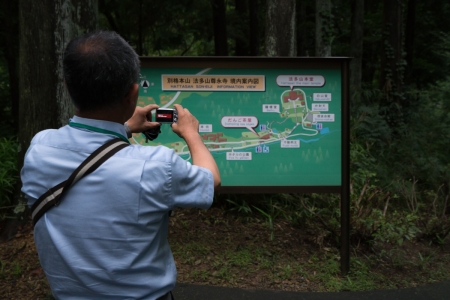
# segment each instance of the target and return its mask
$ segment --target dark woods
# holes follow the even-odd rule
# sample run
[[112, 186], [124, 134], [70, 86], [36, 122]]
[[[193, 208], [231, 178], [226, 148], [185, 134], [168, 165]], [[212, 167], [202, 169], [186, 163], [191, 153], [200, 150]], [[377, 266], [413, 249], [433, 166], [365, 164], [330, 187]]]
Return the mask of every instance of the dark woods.
[[[409, 236], [396, 232], [402, 238], [407, 237], [426, 236], [437, 242], [442, 241], [449, 233], [450, 158], [448, 151], [450, 136], [450, 21], [450, 2], [433, 0], [425, 2], [414, 0], [391, 1], [327, 0], [306, 1], [284, 0], [167, 0], [163, 1], [65, 0], [65, 7], [57, 7], [62, 14], [54, 16], [56, 3], [45, 1], [30, 16], [25, 13], [31, 1], [18, 1], [3, 1], [0, 5], [0, 140], [1, 144], [0, 165], [4, 156], [13, 157], [17, 151], [17, 137], [22, 150], [26, 148], [30, 138], [39, 128], [27, 123], [31, 119], [42, 127], [56, 127], [62, 114], [70, 114], [72, 109], [61, 104], [65, 96], [58, 91], [47, 90], [61, 82], [54, 75], [59, 63], [50, 61], [38, 65], [40, 55], [36, 45], [63, 43], [67, 41], [54, 38], [55, 29], [63, 21], [69, 24], [63, 36], [73, 36], [96, 27], [115, 30], [133, 45], [140, 56], [353, 56], [351, 67], [351, 166], [353, 225], [355, 236], [370, 239], [384, 228], [383, 224], [401, 215], [409, 226], [416, 228]], [[9, 171], [0, 177], [0, 204], [3, 217], [14, 215], [10, 207], [17, 205], [12, 193], [21, 159], [19, 154], [18, 166], [14, 163], [8, 165]], [[40, 27], [43, 20], [55, 20], [46, 27], [49, 41], [27, 31], [28, 26]], [[48, 82], [38, 82], [26, 79], [29, 74], [28, 70], [39, 70], [40, 76], [49, 71]], [[35, 58], [24, 65], [22, 53], [35, 53]], [[77, 17], [87, 6], [89, 21]], [[371, 220], [370, 226], [361, 220]], [[45, 100], [40, 95], [45, 89]]]

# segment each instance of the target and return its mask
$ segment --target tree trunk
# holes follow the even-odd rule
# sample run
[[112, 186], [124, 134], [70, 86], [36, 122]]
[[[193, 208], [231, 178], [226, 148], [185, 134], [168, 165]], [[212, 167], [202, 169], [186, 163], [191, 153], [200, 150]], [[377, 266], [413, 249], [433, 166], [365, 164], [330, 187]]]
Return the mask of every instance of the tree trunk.
[[308, 56], [306, 45], [307, 35], [306, 26], [304, 26], [306, 18], [306, 6], [305, 2], [301, 2], [296, 6], [297, 12], [297, 27], [298, 25], [297, 34], [297, 52], [299, 56]]
[[332, 38], [331, 33], [332, 27], [331, 4], [331, 0], [316, 0], [316, 33], [315, 48], [316, 56], [321, 57], [327, 57], [331, 56], [331, 40]]
[[[24, 155], [29, 146], [32, 137], [41, 130], [52, 128], [58, 128], [68, 123], [68, 119], [73, 115], [74, 109], [64, 85], [62, 65], [64, 50], [69, 41], [73, 38], [96, 28], [98, 20], [97, 0], [44, 0], [40, 1], [22, 0], [19, 3], [19, 16], [20, 32], [19, 71], [20, 75], [19, 84], [20, 91], [19, 106], [19, 131], [18, 138], [21, 150], [19, 154], [18, 167], [22, 168]], [[2, 239], [8, 239], [15, 235], [20, 220], [27, 220], [22, 215], [14, 219], [10, 219], [3, 229], [0, 235]], [[20, 200], [20, 183], [16, 190], [15, 205]]]
[[413, 66], [413, 61], [415, 33], [416, 14], [417, 0], [409, 0], [408, 3], [406, 20], [405, 37], [406, 64], [407, 64], [405, 73], [407, 78], [411, 74]]
[[352, 0], [352, 8], [351, 31], [351, 57], [354, 57], [350, 63], [350, 88], [352, 95], [352, 102], [355, 103], [359, 101], [360, 97], [361, 90], [362, 72], [362, 64], [364, 28], [364, 0]]
[[226, 25], [226, 8], [224, 0], [211, 0], [212, 9], [213, 17], [214, 39], [215, 45], [215, 56], [228, 56], [227, 34]]
[[56, 16], [56, 29], [54, 33], [57, 59], [57, 66], [56, 70], [57, 76], [57, 92], [55, 101], [58, 105], [57, 115], [58, 117], [58, 127], [68, 124], [69, 118], [73, 116], [74, 108], [67, 91], [63, 83], [63, 68], [62, 63], [64, 51], [70, 40], [85, 33], [96, 29], [98, 22], [98, 0], [52, 0], [55, 4]]
[[235, 56], [244, 56], [248, 55], [248, 46], [247, 48], [248, 41], [248, 37], [246, 33], [247, 29], [244, 26], [246, 19], [248, 5], [247, 0], [235, 0], [235, 11], [237, 16], [236, 29], [235, 29], [237, 33], [235, 39]]
[[18, 37], [19, 33], [18, 14], [18, 3], [15, 1], [3, 1], [0, 5], [0, 9], [3, 11], [4, 17], [0, 19], [0, 27], [1, 25], [0, 33], [3, 37], [0, 41], [0, 48], [7, 62], [9, 79], [9, 86], [11, 106], [12, 116], [12, 126], [15, 131], [10, 134], [15, 136], [18, 132], [19, 116], [19, 86], [18, 63], [18, 58], [19, 44]]
[[63, 81], [62, 61], [65, 47], [71, 39], [96, 28], [98, 17], [96, 0], [48, 0], [42, 1], [20, 0], [19, 15], [21, 32], [20, 37], [19, 69], [20, 75], [20, 95], [19, 118], [20, 122], [19, 135], [19, 142], [23, 152], [27, 149], [32, 137], [38, 132], [44, 129], [60, 127], [67, 124], [68, 120], [73, 114], [74, 110]]
[[138, 22], [138, 34], [137, 51], [136, 51], [139, 56], [142, 56], [143, 50], [143, 7], [143, 0], [139, 0]]
[[249, 13], [250, 41], [250, 55], [253, 56], [258, 56], [260, 52], [260, 35], [259, 37], [260, 32], [259, 28], [260, 24], [258, 14], [259, 9], [260, 5], [259, 4], [260, 0], [249, 0]]
[[266, 34], [265, 44], [266, 50], [266, 56], [296, 56], [296, 0], [267, 0]]
[[402, 43], [403, 39], [402, 34], [402, 5], [400, 1], [384, 0], [384, 21], [383, 31], [384, 35], [382, 40], [384, 47], [382, 54], [381, 65], [381, 73], [380, 88], [385, 92], [385, 101], [388, 102], [395, 101], [400, 103], [400, 94], [402, 90], [403, 76], [404, 69], [402, 65], [403, 58], [402, 55]]

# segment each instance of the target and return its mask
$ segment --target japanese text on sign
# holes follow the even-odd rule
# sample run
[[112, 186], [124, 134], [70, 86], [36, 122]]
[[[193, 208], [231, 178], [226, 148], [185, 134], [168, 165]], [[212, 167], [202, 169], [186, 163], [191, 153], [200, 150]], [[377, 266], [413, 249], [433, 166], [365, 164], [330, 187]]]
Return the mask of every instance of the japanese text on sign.
[[252, 153], [250, 152], [227, 152], [226, 155], [226, 159], [229, 160], [252, 160]]
[[331, 101], [332, 99], [332, 94], [330, 93], [314, 93], [313, 96], [313, 100], [316, 101]]
[[323, 104], [321, 103], [317, 104], [319, 103], [313, 103], [312, 106], [312, 111], [320, 111], [325, 112], [329, 110], [329, 106], [328, 103]]
[[334, 122], [335, 120], [335, 114], [314, 114], [313, 117], [313, 122]]
[[281, 148], [300, 148], [300, 141], [298, 140], [282, 140], [281, 143]]
[[265, 75], [166, 75], [161, 75], [162, 81], [162, 90], [167, 91], [265, 91]]
[[289, 86], [292, 91], [294, 87], [320, 87], [325, 85], [325, 78], [321, 75], [279, 75], [276, 80], [279, 87], [280, 86]]

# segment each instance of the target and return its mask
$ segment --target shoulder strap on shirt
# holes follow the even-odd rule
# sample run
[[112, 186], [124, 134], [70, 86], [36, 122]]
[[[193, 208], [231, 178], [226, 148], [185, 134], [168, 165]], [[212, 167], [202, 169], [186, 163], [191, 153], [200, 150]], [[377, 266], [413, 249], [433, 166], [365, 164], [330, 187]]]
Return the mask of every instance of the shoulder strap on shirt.
[[71, 175], [68, 179], [62, 182], [50, 189], [39, 198], [33, 205], [31, 209], [32, 217], [34, 226], [43, 215], [51, 208], [59, 204], [64, 193], [79, 180], [84, 176], [94, 171], [102, 164], [116, 153], [130, 144], [125, 142], [122, 139], [116, 138], [103, 145], [95, 151], [84, 161], [81, 164]]

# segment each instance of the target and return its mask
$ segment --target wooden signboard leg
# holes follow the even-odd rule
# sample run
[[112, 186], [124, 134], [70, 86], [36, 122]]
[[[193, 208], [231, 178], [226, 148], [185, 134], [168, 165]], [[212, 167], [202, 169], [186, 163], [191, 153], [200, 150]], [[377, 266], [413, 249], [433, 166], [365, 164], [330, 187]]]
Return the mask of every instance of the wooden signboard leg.
[[342, 94], [343, 98], [342, 113], [342, 170], [341, 203], [341, 248], [340, 252], [341, 258], [341, 269], [342, 275], [346, 275], [349, 271], [350, 267], [350, 137], [350, 125], [349, 92], [349, 61], [342, 62]]

